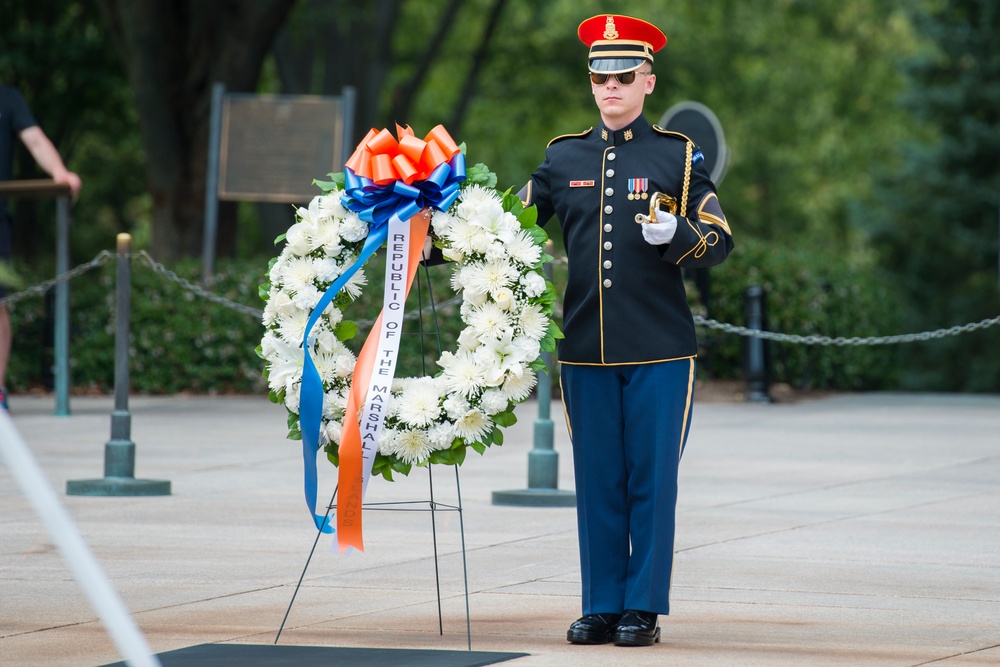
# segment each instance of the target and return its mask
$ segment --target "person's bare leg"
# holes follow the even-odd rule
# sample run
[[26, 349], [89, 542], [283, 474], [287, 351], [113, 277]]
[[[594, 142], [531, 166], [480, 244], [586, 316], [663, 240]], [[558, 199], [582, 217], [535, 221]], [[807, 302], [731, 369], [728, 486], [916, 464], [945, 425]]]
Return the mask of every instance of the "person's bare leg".
[[6, 374], [12, 346], [12, 332], [9, 312], [6, 305], [0, 305], [0, 388], [6, 387]]

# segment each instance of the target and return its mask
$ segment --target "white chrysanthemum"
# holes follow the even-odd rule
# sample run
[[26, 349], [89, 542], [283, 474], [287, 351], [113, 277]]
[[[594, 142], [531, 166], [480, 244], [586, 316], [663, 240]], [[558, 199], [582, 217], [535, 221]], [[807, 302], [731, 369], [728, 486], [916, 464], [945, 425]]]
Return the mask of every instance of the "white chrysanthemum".
[[438, 450], [446, 449], [450, 448], [453, 443], [455, 436], [454, 428], [450, 422], [436, 423], [426, 430], [433, 449]]
[[408, 384], [398, 399], [398, 417], [410, 425], [420, 427], [428, 426], [438, 418], [441, 412], [440, 404], [442, 387], [432, 378], [421, 378]]
[[342, 238], [349, 242], [359, 242], [367, 237], [369, 230], [369, 224], [360, 219], [357, 214], [352, 212], [347, 215], [342, 221], [340, 225], [340, 233]]
[[472, 310], [468, 317], [468, 324], [480, 339], [501, 338], [512, 326], [511, 316], [496, 304], [488, 301], [481, 306]]
[[534, 240], [528, 233], [519, 229], [515, 231], [503, 234], [502, 238], [510, 258], [526, 266], [533, 266], [540, 260], [542, 253], [542, 248], [535, 244]]
[[334, 330], [335, 328], [344, 318], [343, 312], [334, 306], [331, 301], [324, 312], [324, 316], [327, 324], [331, 330]]
[[452, 394], [444, 401], [443, 406], [450, 420], [456, 420], [470, 410], [471, 406], [468, 400], [463, 396], [459, 394]]
[[400, 435], [400, 431], [386, 427], [381, 430], [378, 445], [378, 452], [385, 456], [392, 456], [397, 453], [395, 452], [397, 440]]
[[527, 296], [532, 298], [540, 296], [545, 292], [546, 288], [545, 278], [537, 272], [530, 272], [520, 277], [519, 283]]
[[433, 232], [436, 236], [444, 238], [449, 236], [450, 227], [454, 222], [454, 217], [446, 212], [434, 212], [431, 223]]
[[487, 262], [506, 261], [508, 254], [507, 250], [502, 242], [495, 240], [489, 244], [485, 252], [485, 258]]
[[302, 288], [295, 293], [292, 298], [296, 308], [310, 312], [322, 296], [322, 292], [313, 285], [309, 285]]
[[426, 460], [434, 448], [426, 431], [414, 429], [399, 432], [391, 452], [407, 464], [418, 464]]
[[290, 390], [286, 390], [284, 400], [284, 405], [288, 410], [297, 414], [299, 412], [300, 396], [300, 392], [298, 386], [293, 386]]
[[515, 402], [521, 402], [529, 397], [536, 384], [537, 378], [533, 370], [526, 367], [520, 377], [513, 375], [509, 375], [504, 382], [500, 389], [504, 396], [508, 399]]
[[532, 304], [526, 306], [519, 311], [517, 318], [517, 326], [524, 336], [537, 340], [543, 339], [548, 328], [549, 319], [543, 312], [540, 306]]
[[503, 287], [508, 287], [516, 284], [519, 278], [519, 271], [511, 264], [502, 260], [497, 261], [491, 261], [471, 267], [468, 273], [463, 276], [463, 282], [467, 288], [488, 293]]
[[315, 267], [312, 258], [308, 257], [297, 257], [291, 259], [284, 264], [279, 274], [279, 282], [284, 288], [293, 293], [297, 293], [308, 287], [312, 287], [317, 276]]
[[328, 256], [313, 259], [313, 267], [316, 278], [320, 281], [326, 283], [332, 283], [339, 277], [343, 270], [340, 264], [333, 258]]
[[325, 219], [331, 220], [344, 218], [348, 214], [348, 210], [342, 205], [342, 192], [335, 188], [327, 193], [318, 197], [317, 204]]
[[472, 409], [466, 413], [455, 422], [455, 434], [463, 438], [468, 442], [474, 442], [479, 440], [485, 436], [491, 429], [493, 424], [487, 415], [478, 409]]
[[488, 415], [493, 415], [505, 411], [509, 403], [509, 399], [505, 396], [501, 390], [495, 389], [487, 389], [483, 394], [480, 400], [480, 409]]
[[324, 385], [332, 384], [338, 377], [337, 370], [337, 355], [321, 352], [310, 354], [320, 378]]
[[460, 218], [456, 218], [454, 222], [449, 228], [447, 238], [454, 248], [465, 254], [485, 252], [492, 239], [492, 235], [480, 226], [474, 225]]
[[280, 315], [276, 322], [276, 330], [283, 339], [290, 344], [301, 344], [303, 340], [306, 326], [308, 322], [309, 313], [303, 310], [299, 310], [290, 315]]
[[367, 284], [367, 277], [362, 269], [358, 269], [356, 273], [345, 283], [341, 291], [346, 294], [352, 300], [356, 299], [361, 295], [363, 286]]
[[325, 392], [324, 396], [323, 411], [323, 420], [334, 420], [339, 423], [342, 419], [346, 408], [346, 399], [342, 400], [340, 392], [336, 387]]
[[[482, 372], [472, 354], [466, 350], [460, 350], [455, 354], [443, 354], [441, 361], [444, 368], [442, 376], [446, 386], [449, 391], [468, 397], [484, 386], [484, 380]], [[445, 362], [446, 356], [451, 357]]]
[[502, 201], [495, 191], [478, 185], [472, 185], [463, 189], [459, 198], [460, 202], [467, 204], [475, 211], [484, 210], [494, 206], [502, 207]]

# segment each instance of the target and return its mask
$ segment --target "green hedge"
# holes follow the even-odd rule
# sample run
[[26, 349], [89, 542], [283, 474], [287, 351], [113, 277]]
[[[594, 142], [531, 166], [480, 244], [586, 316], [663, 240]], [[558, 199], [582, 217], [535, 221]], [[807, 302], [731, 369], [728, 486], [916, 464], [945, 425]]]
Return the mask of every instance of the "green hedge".
[[[263, 363], [255, 352], [264, 330], [258, 319], [201, 297], [138, 260], [133, 263], [130, 381], [134, 393], [267, 393], [261, 374]], [[744, 290], [755, 283], [766, 289], [770, 330], [806, 335], [867, 336], [899, 333], [901, 317], [898, 299], [890, 283], [873, 270], [852, 265], [821, 250], [814, 252], [795, 251], [741, 237], [733, 254], [723, 265], [709, 269], [711, 295], [709, 316], [724, 323], [743, 324]], [[71, 280], [71, 381], [74, 392], [109, 392], [113, 390], [115, 261]], [[774, 380], [800, 388], [875, 389], [896, 386], [898, 346], [836, 347], [770, 343]], [[425, 306], [422, 320], [408, 318], [400, 356], [399, 375], [433, 374], [439, 349], [453, 349], [461, 327], [457, 305], [438, 309], [439, 335], [432, 331], [427, 284], [429, 279], [438, 304], [452, 298], [448, 265], [421, 270], [409, 300], [408, 312], [414, 312], [419, 302]], [[11, 306], [14, 344], [7, 385], [14, 393], [51, 387], [52, 350], [51, 315], [46, 316], [46, 299], [31, 296]], [[262, 310], [258, 290], [267, 270], [267, 260], [221, 260], [218, 265], [212, 292], [238, 303]], [[710, 329], [698, 331], [703, 345], [701, 371], [703, 377], [741, 379], [743, 337]], [[360, 345], [381, 304], [382, 260], [375, 256], [365, 269], [370, 283], [347, 316], [364, 323], [354, 343]], [[190, 260], [168, 267], [178, 275], [196, 284], [201, 278], [201, 262]], [[43, 281], [53, 275], [21, 266], [14, 267], [27, 286]], [[695, 313], [707, 314], [692, 280], [688, 290]], [[553, 279], [560, 291], [565, 282], [565, 264], [556, 263]]]
[[[709, 270], [711, 290], [709, 318], [738, 325], [744, 325], [745, 290], [754, 285], [762, 286], [767, 296], [767, 330], [791, 334], [839, 337], [865, 337], [901, 334], [902, 300], [890, 281], [876, 267], [848, 262], [844, 257], [821, 248], [813, 250], [789, 249], [778, 244], [740, 237], [734, 251], [724, 264]], [[899, 345], [861, 346], [822, 346], [772, 341], [768, 343], [772, 362], [772, 380], [800, 388], [866, 390], [890, 388], [897, 385], [899, 373]], [[716, 378], [742, 378], [742, 350], [747, 338], [704, 327], [699, 330], [706, 362], [702, 364]], [[688, 285], [695, 312], [706, 315], [693, 285]]]

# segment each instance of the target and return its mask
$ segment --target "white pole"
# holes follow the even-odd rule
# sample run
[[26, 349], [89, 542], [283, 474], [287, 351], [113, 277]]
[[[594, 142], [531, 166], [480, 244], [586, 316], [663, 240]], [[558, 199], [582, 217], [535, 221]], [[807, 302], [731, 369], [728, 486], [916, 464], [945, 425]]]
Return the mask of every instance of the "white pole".
[[133, 620], [117, 592], [108, 580], [100, 565], [82, 538], [66, 509], [62, 506], [35, 459], [6, 411], [0, 411], [0, 451], [8, 467], [44, 524], [52, 540], [56, 544], [95, 611], [127, 663], [131, 667], [160, 667], [160, 662], [152, 653], [142, 633]]

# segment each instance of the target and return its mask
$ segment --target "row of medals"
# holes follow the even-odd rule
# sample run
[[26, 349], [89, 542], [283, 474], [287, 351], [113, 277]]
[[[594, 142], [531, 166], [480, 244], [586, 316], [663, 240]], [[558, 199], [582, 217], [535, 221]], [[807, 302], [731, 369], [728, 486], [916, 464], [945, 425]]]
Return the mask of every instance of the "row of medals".
[[627, 197], [629, 200], [648, 199], [649, 196], [647, 192], [642, 192], [641, 194], [637, 193], [629, 193]]

